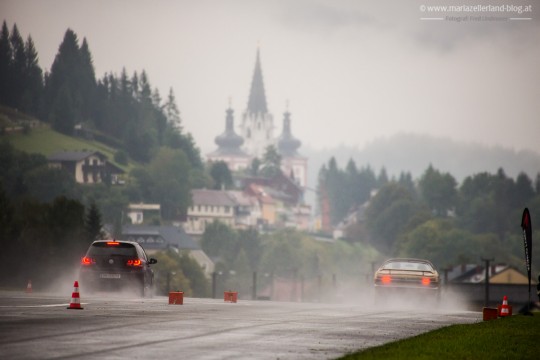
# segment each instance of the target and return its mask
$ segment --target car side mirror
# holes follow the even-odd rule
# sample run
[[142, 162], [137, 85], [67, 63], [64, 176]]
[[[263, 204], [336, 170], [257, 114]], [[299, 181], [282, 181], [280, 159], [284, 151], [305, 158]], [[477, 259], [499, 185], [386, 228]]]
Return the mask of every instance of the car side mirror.
[[157, 260], [153, 258], [150, 258], [148, 263], [151, 264], [156, 264], [157, 262]]

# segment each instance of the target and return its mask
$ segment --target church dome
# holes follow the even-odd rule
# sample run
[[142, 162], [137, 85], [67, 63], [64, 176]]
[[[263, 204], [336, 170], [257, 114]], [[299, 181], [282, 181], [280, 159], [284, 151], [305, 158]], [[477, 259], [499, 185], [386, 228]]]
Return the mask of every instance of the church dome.
[[220, 148], [225, 149], [238, 149], [244, 143], [244, 139], [242, 137], [235, 133], [234, 129], [234, 125], [233, 110], [229, 108], [226, 112], [226, 125], [225, 132], [215, 138], [215, 142]]
[[284, 113], [283, 127], [283, 131], [279, 138], [277, 142], [278, 152], [283, 155], [291, 156], [296, 154], [297, 149], [301, 146], [301, 141], [297, 139], [292, 135], [291, 130], [291, 125], [290, 114], [288, 111]]

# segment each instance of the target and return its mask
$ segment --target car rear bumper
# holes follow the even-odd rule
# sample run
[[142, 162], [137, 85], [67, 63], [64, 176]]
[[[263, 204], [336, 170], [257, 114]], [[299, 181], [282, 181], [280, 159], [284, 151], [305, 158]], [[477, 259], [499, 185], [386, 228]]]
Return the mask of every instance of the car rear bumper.
[[440, 287], [436, 286], [428, 286], [416, 285], [406, 284], [384, 285], [374, 284], [374, 288], [377, 290], [390, 290], [388, 291], [397, 290], [408, 290], [406, 289], [415, 290], [436, 291], [438, 291]]
[[144, 272], [138, 272], [106, 271], [93, 270], [85, 269], [81, 269], [80, 274], [80, 285], [82, 289], [95, 290], [108, 290], [123, 289], [129, 287], [141, 287], [144, 281]]

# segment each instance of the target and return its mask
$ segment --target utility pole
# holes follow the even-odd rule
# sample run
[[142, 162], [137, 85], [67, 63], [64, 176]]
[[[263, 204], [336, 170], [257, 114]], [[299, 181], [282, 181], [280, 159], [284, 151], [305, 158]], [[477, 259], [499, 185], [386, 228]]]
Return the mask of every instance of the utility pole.
[[217, 273], [214, 271], [212, 274], [212, 298], [215, 299], [216, 297], [216, 287]]
[[257, 272], [253, 272], [252, 285], [252, 300], [256, 300], [257, 298]]
[[489, 266], [490, 262], [494, 261], [494, 259], [487, 259], [481, 258], [481, 260], [485, 262], [485, 297], [484, 306], [486, 307], [488, 306], [489, 298]]

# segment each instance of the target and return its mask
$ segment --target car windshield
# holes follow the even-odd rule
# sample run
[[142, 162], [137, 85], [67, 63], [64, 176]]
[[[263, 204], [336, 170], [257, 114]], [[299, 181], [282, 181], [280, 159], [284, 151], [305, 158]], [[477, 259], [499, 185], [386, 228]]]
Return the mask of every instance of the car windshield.
[[96, 243], [91, 246], [88, 252], [87, 256], [118, 256], [137, 257], [137, 253], [134, 245], [126, 243], [117, 243], [117, 245], [109, 245], [105, 242], [99, 242], [101, 243]]
[[394, 262], [390, 262], [384, 265], [383, 267], [384, 269], [395, 270], [406, 270], [427, 271], [432, 271], [433, 269], [429, 264], [425, 263], [417, 262], [401, 261], [398, 261]]

